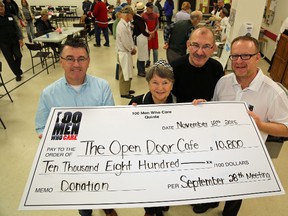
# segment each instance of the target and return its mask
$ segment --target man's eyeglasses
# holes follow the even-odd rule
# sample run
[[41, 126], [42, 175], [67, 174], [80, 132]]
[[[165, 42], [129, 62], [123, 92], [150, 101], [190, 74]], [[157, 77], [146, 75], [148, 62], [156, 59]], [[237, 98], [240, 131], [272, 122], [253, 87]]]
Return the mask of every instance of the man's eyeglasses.
[[235, 54], [236, 55], [231, 55], [229, 56], [230, 60], [235, 61], [237, 61], [239, 57], [243, 60], [249, 60], [249, 59], [259, 53], [257, 52], [258, 53], [250, 54], [243, 54], [239, 55]]
[[75, 62], [76, 61], [80, 64], [86, 62], [84, 61], [88, 60], [89, 57], [85, 58], [86, 57], [82, 56], [76, 59], [76, 58], [70, 56], [66, 57], [65, 58], [61, 56], [61, 59], [65, 60], [68, 64], [71, 64]]
[[207, 44], [206, 44], [202, 46], [201, 47], [198, 43], [192, 42], [191, 41], [190, 46], [191, 46], [193, 50], [197, 51], [201, 48], [204, 52], [211, 50], [213, 47], [213, 45]]

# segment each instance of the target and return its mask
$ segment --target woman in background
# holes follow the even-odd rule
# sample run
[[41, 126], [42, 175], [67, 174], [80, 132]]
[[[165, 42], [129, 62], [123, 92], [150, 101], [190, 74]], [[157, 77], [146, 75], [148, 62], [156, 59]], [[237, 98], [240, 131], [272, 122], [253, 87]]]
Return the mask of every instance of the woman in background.
[[24, 20], [24, 22], [26, 26], [26, 30], [29, 42], [32, 43], [33, 38], [35, 38], [34, 32], [35, 34], [33, 23], [34, 17], [30, 9], [28, 2], [25, 0], [21, 0], [22, 10], [22, 16]]

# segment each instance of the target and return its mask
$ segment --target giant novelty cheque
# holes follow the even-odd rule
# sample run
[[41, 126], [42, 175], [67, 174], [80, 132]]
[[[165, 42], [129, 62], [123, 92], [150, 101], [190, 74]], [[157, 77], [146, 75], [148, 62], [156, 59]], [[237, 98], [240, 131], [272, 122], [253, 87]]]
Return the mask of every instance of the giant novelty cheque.
[[104, 107], [62, 108], [52, 109], [37, 152], [34, 161], [20, 205], [20, 209], [95, 209], [140, 207], [178, 205], [250, 198], [284, 194], [284, 190], [274, 169], [267, 150], [255, 123], [247, 112], [247, 105], [243, 102], [209, 102], [195, 106], [191, 104], [176, 104]]

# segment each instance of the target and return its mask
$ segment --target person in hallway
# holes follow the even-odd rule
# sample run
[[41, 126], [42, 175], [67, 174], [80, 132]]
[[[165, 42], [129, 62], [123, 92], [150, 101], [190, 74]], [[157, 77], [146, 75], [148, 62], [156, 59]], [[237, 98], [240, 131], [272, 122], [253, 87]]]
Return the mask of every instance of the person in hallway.
[[153, 3], [152, 2], [148, 2], [146, 5], [146, 12], [144, 12], [142, 16], [145, 21], [146, 24], [149, 32], [151, 36], [150, 35], [150, 39], [148, 42], [148, 50], [149, 58], [147, 62], [146, 63], [145, 67], [149, 67], [151, 62], [150, 61], [150, 50], [153, 50], [153, 63], [157, 62], [158, 60], [158, 50], [159, 46], [158, 39], [158, 32], [157, 32], [159, 25], [158, 18], [158, 14], [157, 14], [153, 11], [154, 7]]
[[221, 17], [221, 21], [216, 24], [216, 32], [219, 32], [221, 36], [221, 42], [224, 42], [225, 41], [227, 37], [226, 33], [226, 29], [229, 21], [229, 11], [225, 8], [224, 7], [220, 10], [220, 14], [219, 16]]
[[17, 24], [20, 28], [21, 29], [22, 25], [21, 27], [20, 21], [21, 15], [19, 7], [17, 3], [13, 0], [3, 0], [4, 6], [5, 4], [5, 9], [6, 13], [11, 14], [15, 20]]
[[136, 5], [136, 13], [133, 18], [133, 27], [134, 25], [133, 32], [133, 37], [138, 50], [137, 55], [138, 53], [137, 60], [137, 64], [138, 76], [143, 77], [145, 77], [145, 63], [148, 59], [148, 39], [150, 39], [150, 35], [147, 28], [146, 24], [144, 20], [141, 16], [144, 12], [145, 7], [143, 3], [139, 1]]
[[26, 31], [28, 38], [29, 42], [32, 43], [32, 39], [35, 38], [35, 34], [33, 21], [34, 21], [34, 17], [30, 9], [28, 2], [25, 0], [21, 0], [22, 10], [22, 17], [24, 17], [24, 21], [26, 25]]
[[182, 20], [190, 20], [191, 6], [192, 5], [188, 2], [184, 1], [181, 6], [181, 10], [176, 13], [175, 18], [175, 22]]
[[158, 7], [155, 5], [154, 4], [154, 0], [148, 0], [149, 3], [150, 1], [153, 5], [153, 12], [157, 14], [158, 15], [158, 19], [160, 15]]
[[[87, 70], [89, 66], [90, 60], [89, 53], [87, 45], [83, 39], [79, 37], [75, 37], [73, 38], [67, 39], [61, 51], [60, 64], [64, 71], [64, 77], [63, 77], [51, 84], [42, 91], [39, 102], [35, 120], [36, 131], [39, 138], [42, 138], [42, 134], [51, 109], [53, 107], [70, 107], [93, 106], [114, 106], [114, 101], [110, 87], [107, 81], [87, 74]], [[111, 209], [104, 209], [106, 216], [117, 216], [116, 210]], [[92, 216], [92, 210], [79, 210], [80, 216]]]
[[[220, 12], [221, 10], [224, 6], [224, 0], [217, 0], [217, 6], [215, 7], [214, 8], [212, 12], [211, 11], [212, 16], [209, 18], [209, 22], [206, 24], [211, 24], [209, 25], [214, 26], [215, 22], [220, 21], [221, 21]], [[228, 16], [230, 15], [230, 9], [231, 8], [227, 9], [229, 11], [229, 15]]]
[[5, 11], [5, 5], [1, 0], [0, 3], [0, 48], [10, 68], [16, 77], [16, 81], [21, 81], [22, 77], [21, 76], [23, 73], [21, 66], [22, 54], [20, 48], [23, 47], [23, 37], [22, 32], [13, 16]]
[[[117, 6], [114, 11], [115, 13], [115, 20], [112, 27], [113, 31], [113, 37], [115, 41], [116, 39], [116, 32], [117, 26], [121, 18], [121, 12], [120, 12], [122, 8], [121, 6]], [[115, 75], [115, 79], [118, 80], [119, 80], [119, 63], [117, 58], [116, 68]]]
[[168, 62], [171, 63], [171, 61], [175, 60], [180, 57], [186, 55], [187, 49], [187, 44], [186, 46], [187, 41], [189, 38], [192, 31], [197, 27], [201, 20], [203, 15], [201, 11], [195, 11], [191, 12], [189, 20], [185, 20], [179, 21], [170, 25], [165, 26], [164, 31], [164, 44], [163, 48], [166, 49], [166, 54]]
[[119, 63], [119, 83], [120, 95], [121, 97], [131, 99], [135, 91], [131, 90], [131, 85], [133, 69], [133, 62], [132, 55], [136, 55], [136, 51], [132, 35], [131, 26], [131, 22], [133, 18], [134, 14], [133, 10], [130, 6], [126, 6], [121, 9], [120, 14], [121, 12], [121, 18], [117, 26], [116, 31], [116, 41], [117, 59]]
[[166, 0], [164, 4], [163, 10], [166, 17], [167, 25], [170, 25], [172, 23], [172, 19], [174, 7], [174, 1], [172, 0]]
[[224, 75], [224, 72], [221, 64], [216, 60], [210, 57], [212, 56], [216, 46], [215, 43], [215, 39], [212, 30], [206, 27], [200, 27], [193, 31], [187, 43], [187, 49], [189, 50], [189, 54], [187, 54], [171, 62], [171, 66], [173, 67], [175, 81], [172, 92], [176, 97], [178, 103], [185, 102], [191, 102], [195, 99], [201, 98], [210, 101], [213, 96], [214, 89], [218, 80]]
[[[245, 101], [251, 109], [248, 113], [254, 120], [261, 134], [264, 143], [269, 135], [280, 137], [288, 137], [288, 99], [285, 91], [280, 86], [267, 76], [263, 74], [262, 70], [258, 66], [259, 61], [261, 60], [260, 47], [257, 39], [247, 36], [239, 36], [232, 41], [231, 46], [231, 54], [229, 58], [232, 62], [232, 69], [234, 73], [231, 73], [221, 78], [218, 82], [215, 89], [213, 97], [213, 101]], [[226, 201], [225, 204], [222, 215], [225, 216], [237, 216], [243, 200], [235, 200], [233, 201]], [[209, 203], [201, 205], [202, 212], [196, 212], [199, 213], [203, 213], [213, 206], [214, 207], [218, 205], [218, 203]], [[204, 100], [198, 100], [192, 102], [195, 104]]]
[[96, 47], [101, 47], [101, 40], [100, 35], [101, 37], [101, 32], [102, 30], [105, 39], [105, 43], [103, 45], [107, 47], [111, 46], [110, 45], [108, 31], [108, 11], [106, 7], [106, 4], [100, 0], [96, 0], [96, 4], [94, 7], [93, 11], [93, 15], [95, 19], [95, 34], [96, 44], [93, 45]]
[[155, 5], [158, 9], [159, 13], [158, 21], [159, 23], [159, 28], [161, 28], [161, 22], [163, 18], [163, 8], [161, 4], [161, 0], [156, 0]]

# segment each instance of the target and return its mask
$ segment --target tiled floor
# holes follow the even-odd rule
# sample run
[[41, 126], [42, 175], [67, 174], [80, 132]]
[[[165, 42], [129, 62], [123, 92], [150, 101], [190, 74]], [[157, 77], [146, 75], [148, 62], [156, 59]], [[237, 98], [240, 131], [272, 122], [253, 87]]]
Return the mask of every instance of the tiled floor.
[[[21, 82], [16, 82], [12, 73], [9, 69], [1, 53], [0, 54], [0, 59], [3, 63], [3, 76], [6, 81], [11, 80], [7, 85], [9, 90], [17, 88], [10, 93], [15, 103], [11, 103], [7, 96], [0, 99], [0, 115], [7, 127], [6, 131], [0, 126], [0, 216], [57, 216], [67, 216], [78, 215], [77, 210], [41, 211], [18, 211], [19, 202], [22, 194], [39, 141], [34, 129], [34, 118], [40, 93], [43, 88], [63, 75], [63, 71], [57, 63], [56, 69], [50, 68], [50, 74], [46, 74], [45, 71], [32, 78], [32, 71], [26, 71]], [[91, 57], [91, 63], [87, 73], [107, 79], [111, 86], [115, 101], [117, 105], [125, 105], [130, 101], [119, 97], [118, 83], [115, 79], [115, 72], [116, 56], [113, 38], [111, 37], [111, 47], [94, 48], [92, 40], [90, 43]], [[239, 216], [284, 216], [288, 215], [288, 195], [279, 196], [244, 200]], [[288, 189], [287, 159], [288, 151], [287, 143], [283, 147], [278, 158], [273, 160], [274, 165], [284, 188]], [[164, 216], [188, 216], [195, 215], [190, 206], [174, 206]], [[147, 91], [147, 85], [144, 78], [137, 77], [135, 69], [132, 83], [132, 87], [138, 95]], [[134, 209], [117, 209], [119, 216], [140, 216], [145, 214], [142, 208], [136, 208]], [[30, 68], [31, 64], [29, 55], [26, 47], [23, 48], [23, 70], [25, 71]], [[221, 206], [215, 209], [207, 211], [203, 216], [221, 216], [222, 202]], [[161, 30], [159, 34], [160, 41], [159, 58], [165, 58], [165, 53], [161, 47], [163, 43]], [[104, 216], [103, 211], [95, 210], [93, 215]], [[266, 62], [262, 60], [261, 67], [266, 71], [268, 66]], [[0, 87], [0, 94], [4, 91]], [[40, 65], [36, 70], [41, 70]]]

